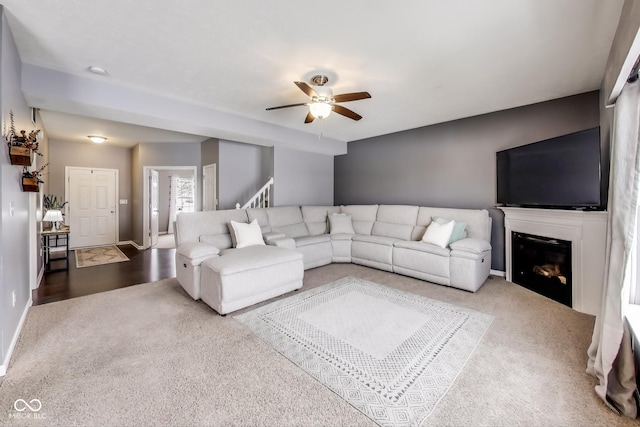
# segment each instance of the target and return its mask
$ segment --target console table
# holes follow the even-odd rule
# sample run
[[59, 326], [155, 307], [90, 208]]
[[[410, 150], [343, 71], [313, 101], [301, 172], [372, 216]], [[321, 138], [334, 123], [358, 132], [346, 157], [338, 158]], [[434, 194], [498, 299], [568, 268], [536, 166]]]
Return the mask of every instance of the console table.
[[69, 268], [69, 228], [63, 228], [65, 229], [53, 231], [43, 231], [41, 235], [44, 254], [45, 273], [60, 271], [67, 271]]

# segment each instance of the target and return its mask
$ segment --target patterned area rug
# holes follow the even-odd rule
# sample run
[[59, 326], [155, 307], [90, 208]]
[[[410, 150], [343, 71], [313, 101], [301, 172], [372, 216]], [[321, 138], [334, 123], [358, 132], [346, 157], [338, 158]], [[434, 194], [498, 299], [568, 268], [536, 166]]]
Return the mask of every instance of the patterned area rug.
[[347, 277], [337, 281], [272, 303], [234, 317], [286, 357], [380, 425], [417, 426], [421, 424], [448, 390], [493, 320], [493, 316], [394, 289], [353, 277]]
[[83, 248], [75, 249], [76, 267], [77, 268], [89, 267], [98, 265], [129, 261], [129, 258], [115, 245], [101, 247]]

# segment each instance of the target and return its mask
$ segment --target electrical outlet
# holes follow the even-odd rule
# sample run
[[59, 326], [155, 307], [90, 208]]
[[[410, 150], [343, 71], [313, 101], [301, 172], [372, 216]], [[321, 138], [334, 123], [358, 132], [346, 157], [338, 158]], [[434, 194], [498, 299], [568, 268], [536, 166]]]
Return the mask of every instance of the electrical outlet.
[[15, 307], [16, 305], [16, 294], [15, 290], [13, 291], [12, 292], [12, 306]]

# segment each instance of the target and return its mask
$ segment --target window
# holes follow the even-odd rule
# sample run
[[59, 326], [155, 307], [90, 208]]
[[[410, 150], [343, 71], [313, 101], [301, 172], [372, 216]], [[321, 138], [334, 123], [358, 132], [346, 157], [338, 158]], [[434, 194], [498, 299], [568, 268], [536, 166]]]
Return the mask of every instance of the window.
[[179, 177], [177, 179], [177, 190], [175, 195], [175, 199], [176, 207], [178, 212], [195, 212], [195, 185], [194, 180], [191, 176], [187, 178]]

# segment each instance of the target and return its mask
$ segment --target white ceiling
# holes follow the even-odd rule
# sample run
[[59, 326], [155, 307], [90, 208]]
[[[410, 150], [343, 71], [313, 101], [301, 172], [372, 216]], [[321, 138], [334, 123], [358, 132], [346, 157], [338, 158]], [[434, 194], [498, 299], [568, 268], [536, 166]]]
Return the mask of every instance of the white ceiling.
[[[326, 0], [321, 2], [237, 0], [233, 1], [191, 0], [183, 3], [172, 0], [67, 0], [61, 3], [48, 0], [3, 0], [22, 62], [128, 90], [148, 93], [172, 102], [245, 118], [233, 135], [242, 142], [247, 120], [283, 130], [290, 140], [308, 133], [347, 142], [599, 89], [624, 0], [468, 0], [362, 1]], [[46, 128], [53, 138], [75, 140], [102, 129], [112, 141], [125, 145], [149, 141], [195, 141], [217, 136], [215, 125], [199, 126], [195, 123], [158, 127], [176, 131], [166, 135], [130, 125], [145, 124], [134, 114], [118, 116], [118, 120], [130, 124], [120, 128], [92, 110], [55, 108], [63, 102], [48, 100], [44, 95], [27, 97], [31, 106], [43, 108], [42, 118]], [[293, 84], [294, 80], [308, 81], [315, 74], [326, 74], [334, 93], [369, 91], [373, 98], [342, 104], [365, 117], [358, 122], [336, 115], [304, 125], [305, 106], [265, 112], [266, 107], [308, 101], [305, 95]], [[105, 68], [109, 75], [97, 76], [86, 71], [91, 64]]]

